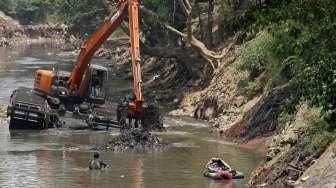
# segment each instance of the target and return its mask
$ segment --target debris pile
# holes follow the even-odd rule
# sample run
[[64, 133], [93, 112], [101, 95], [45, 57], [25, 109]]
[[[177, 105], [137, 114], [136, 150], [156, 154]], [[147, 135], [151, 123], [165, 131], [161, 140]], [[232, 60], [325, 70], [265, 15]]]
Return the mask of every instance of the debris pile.
[[155, 135], [154, 135], [147, 131], [144, 131], [138, 128], [135, 128], [131, 129], [126, 129], [121, 131], [121, 134], [113, 138], [106, 144], [98, 146], [93, 147], [91, 150], [100, 151], [123, 151], [137, 149], [143, 150], [157, 148], [161, 148], [165, 146], [166, 145], [162, 140], [162, 139]]
[[62, 24], [41, 24], [37, 25], [28, 25], [24, 26], [24, 33], [30, 38], [36, 38], [40, 37], [45, 38], [56, 38], [61, 37], [68, 36], [68, 28], [66, 25]]

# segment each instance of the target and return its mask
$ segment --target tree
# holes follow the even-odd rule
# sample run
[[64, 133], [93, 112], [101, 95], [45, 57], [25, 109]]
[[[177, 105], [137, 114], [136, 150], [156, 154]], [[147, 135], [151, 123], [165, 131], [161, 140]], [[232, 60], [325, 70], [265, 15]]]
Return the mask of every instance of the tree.
[[186, 32], [185, 33], [180, 31], [172, 26], [167, 22], [161, 19], [160, 18], [156, 13], [151, 10], [150, 10], [145, 7], [141, 7], [142, 13], [152, 16], [158, 19], [160, 23], [172, 32], [178, 35], [184, 40], [187, 45], [198, 52], [211, 66], [214, 71], [218, 66], [220, 61], [225, 57], [232, 46], [225, 48], [218, 53], [208, 49], [204, 43], [196, 38], [193, 33], [192, 22], [193, 16], [192, 18], [194, 7], [190, 2], [189, 0], [178, 0], [179, 3], [182, 8], [183, 11], [186, 18], [185, 26], [186, 30]]
[[11, 0], [1, 0], [0, 3], [0, 10], [1, 10], [7, 13], [12, 10], [13, 6], [12, 8], [13, 4]]
[[105, 5], [103, 0], [54, 0], [56, 12], [69, 26], [70, 24], [70, 29], [75, 33], [82, 35], [88, 35], [94, 31], [97, 27], [104, 19], [107, 15], [107, 8]]

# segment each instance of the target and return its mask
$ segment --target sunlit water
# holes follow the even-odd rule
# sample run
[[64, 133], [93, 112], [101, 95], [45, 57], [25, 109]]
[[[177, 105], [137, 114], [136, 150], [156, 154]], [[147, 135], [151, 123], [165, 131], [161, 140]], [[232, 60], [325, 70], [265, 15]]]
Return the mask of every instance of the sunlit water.
[[[250, 173], [260, 160], [261, 156], [253, 151], [217, 139], [215, 135], [210, 134], [205, 123], [188, 119], [171, 118], [167, 117], [164, 122], [168, 132], [156, 133], [169, 143], [169, 147], [161, 150], [155, 150], [144, 152], [139, 151], [118, 153], [110, 152], [101, 152], [101, 159], [111, 166], [103, 171], [90, 171], [87, 167], [88, 163], [92, 156], [92, 145], [105, 143], [112, 137], [118, 134], [118, 130], [101, 131], [79, 130], [71, 130], [67, 128], [36, 131], [9, 131], [6, 122], [2, 121], [0, 128], [0, 187], [123, 187], [136, 188], [140, 187], [151, 188], [197, 188], [238, 187], [245, 187]], [[8, 49], [0, 48], [0, 84], [2, 88], [0, 92], [0, 103], [8, 104], [8, 99], [12, 90], [19, 86], [32, 86], [32, 78], [34, 70], [41, 67], [50, 68], [55, 62], [59, 62], [65, 59], [54, 58], [58, 51], [53, 45], [37, 45], [19, 49]], [[223, 181], [214, 181], [203, 177], [202, 173], [205, 163], [213, 156], [222, 158], [235, 168], [241, 171], [248, 177], [243, 180]], [[122, 83], [123, 88], [129, 88]], [[114, 83], [115, 88], [119, 85]]]

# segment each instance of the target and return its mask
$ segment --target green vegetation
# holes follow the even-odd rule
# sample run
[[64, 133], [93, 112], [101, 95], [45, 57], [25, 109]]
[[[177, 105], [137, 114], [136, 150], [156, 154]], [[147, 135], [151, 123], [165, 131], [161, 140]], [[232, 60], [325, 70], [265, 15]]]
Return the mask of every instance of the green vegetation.
[[14, 8], [14, 11], [16, 15], [20, 20], [22, 23], [27, 24], [40, 22], [41, 23], [46, 22], [47, 16], [53, 9], [53, 4], [51, 1], [45, 0], [18, 0]]
[[[177, 36], [168, 32], [163, 25], [158, 22], [157, 18], [151, 16], [141, 15], [143, 19], [141, 23], [141, 28], [144, 32], [143, 33], [146, 39], [147, 45], [153, 46], [157, 46], [171, 44], [176, 44], [177, 40]], [[151, 10], [157, 14], [161, 20], [165, 20], [166, 22], [179, 29], [184, 26], [182, 21], [181, 23], [181, 10], [179, 9], [177, 0], [174, 5], [173, 1], [159, 0], [143, 0], [142, 3], [146, 8]]]
[[1, 0], [0, 3], [0, 10], [1, 10], [7, 13], [11, 11], [13, 7], [12, 1], [10, 0]]
[[96, 29], [97, 25], [101, 24], [105, 17], [108, 16], [108, 12], [102, 0], [19, 0], [13, 1], [9, 0], [5, 0], [0, 2], [0, 10], [2, 10], [17, 18], [22, 24], [54, 23], [64, 23], [68, 24], [75, 33], [83, 34], [90, 33]]
[[325, 150], [326, 148], [336, 137], [335, 131], [330, 125], [321, 115], [321, 109], [317, 108], [311, 108], [309, 116], [307, 120], [307, 127], [305, 131], [306, 133], [303, 143], [305, 151], [314, 154], [319, 154]]
[[336, 92], [336, 41], [336, 37], [334, 33], [336, 32], [336, 1], [332, 0], [282, 0], [280, 1], [270, 1], [262, 6], [255, 6], [248, 12], [245, 20], [245, 24], [241, 27], [248, 33], [255, 33], [256, 37], [252, 40], [245, 43], [240, 50], [238, 58], [241, 64], [241, 68], [249, 71], [250, 75], [249, 80], [253, 81], [257, 77], [263, 72], [266, 72], [267, 80], [266, 89], [271, 89], [276, 86], [285, 84], [289, 84], [292, 88], [290, 104], [293, 107], [301, 101], [310, 101], [313, 106], [321, 107], [321, 112], [324, 118], [315, 118], [311, 123], [308, 136], [310, 149], [319, 150], [329, 143], [335, 134], [333, 126], [335, 118]]
[[59, 19], [59, 20], [63, 20], [66, 24], [70, 25], [72, 31], [79, 34], [83, 35], [87, 35], [93, 32], [96, 28], [99, 25], [103, 22], [104, 18], [109, 15], [107, 8], [104, 4], [102, 0], [54, 0], [56, 10], [55, 13]]
[[[70, 26], [70, 29], [75, 33], [86, 36], [94, 31], [98, 25], [100, 25], [106, 17], [110, 14], [106, 4], [105, 5], [103, 0], [18, 0], [14, 1], [10, 0], [2, 0], [0, 3], [0, 9], [10, 14], [18, 19], [23, 24], [52, 23], [64, 23]], [[142, 29], [147, 40], [151, 45], [166, 43], [166, 41], [173, 42], [175, 38], [168, 33], [154, 18], [150, 17], [144, 16], [142, 24]], [[144, 0], [142, 3], [148, 8], [157, 13], [160, 17], [173, 25], [177, 25], [173, 22], [177, 20], [182, 16], [178, 16], [177, 5], [168, 1], [160, 0]], [[120, 36], [120, 29], [118, 34]]]

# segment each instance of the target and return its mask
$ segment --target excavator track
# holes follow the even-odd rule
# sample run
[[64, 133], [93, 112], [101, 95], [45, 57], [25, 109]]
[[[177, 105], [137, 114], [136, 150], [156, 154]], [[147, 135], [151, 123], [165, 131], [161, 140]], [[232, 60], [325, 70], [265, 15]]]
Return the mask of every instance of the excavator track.
[[11, 96], [11, 103], [7, 109], [7, 114], [10, 118], [9, 129], [43, 129], [49, 127], [49, 123], [51, 112], [50, 108], [45, 98], [34, 91], [30, 88], [20, 87], [13, 92]]

